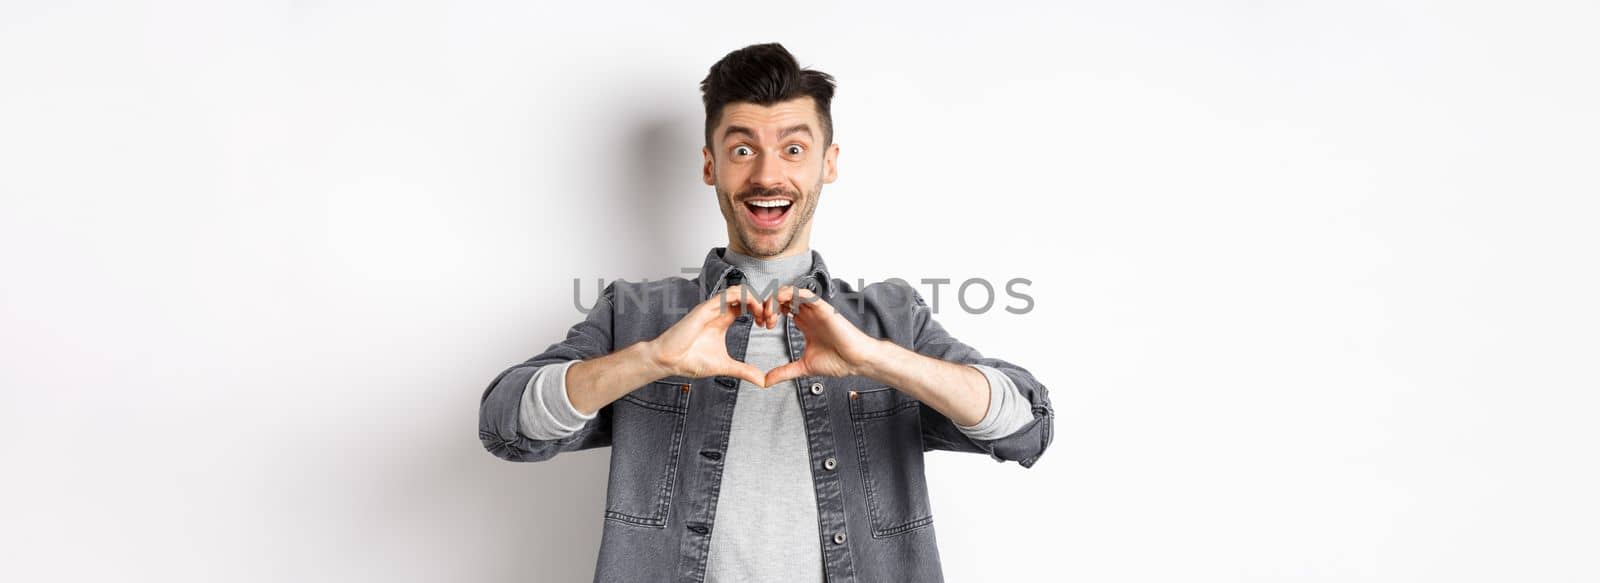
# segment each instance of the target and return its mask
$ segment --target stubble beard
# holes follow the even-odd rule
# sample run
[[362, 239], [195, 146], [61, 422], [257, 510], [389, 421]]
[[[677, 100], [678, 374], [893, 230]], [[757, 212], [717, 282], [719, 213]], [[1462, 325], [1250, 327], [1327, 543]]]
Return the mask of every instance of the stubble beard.
[[[754, 257], [772, 257], [789, 250], [801, 229], [808, 225], [818, 204], [822, 183], [820, 178], [812, 191], [795, 200], [801, 207], [788, 212], [798, 213], [787, 221], [787, 232], [780, 235], [781, 244], [760, 244], [761, 239], [752, 236], [751, 227], [746, 221], [743, 199], [753, 196], [753, 189], [742, 192], [738, 198], [738, 202], [719, 186], [715, 188], [722, 205], [725, 219], [735, 225], [735, 234], [744, 248]], [[761, 194], [789, 194], [788, 191], [770, 191]]]

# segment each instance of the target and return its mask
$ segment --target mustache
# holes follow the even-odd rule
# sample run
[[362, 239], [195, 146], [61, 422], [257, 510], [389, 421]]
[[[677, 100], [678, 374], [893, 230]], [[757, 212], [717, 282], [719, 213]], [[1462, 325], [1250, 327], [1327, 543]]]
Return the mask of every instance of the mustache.
[[795, 200], [800, 198], [799, 194], [795, 191], [784, 188], [771, 188], [754, 187], [738, 192], [737, 200], [744, 201], [754, 198], [780, 196]]

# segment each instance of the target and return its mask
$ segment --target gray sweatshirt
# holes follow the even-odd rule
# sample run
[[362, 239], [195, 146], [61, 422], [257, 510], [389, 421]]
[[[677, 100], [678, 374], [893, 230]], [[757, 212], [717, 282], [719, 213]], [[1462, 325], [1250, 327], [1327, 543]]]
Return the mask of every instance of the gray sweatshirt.
[[[821, 537], [801, 405], [792, 381], [765, 389], [742, 380], [734, 409], [716, 513], [716, 527], [711, 530], [706, 582], [822, 582]], [[520, 406], [519, 431], [531, 439], [554, 439], [573, 434], [597, 414], [582, 415], [570, 404], [565, 385], [566, 371], [575, 361], [541, 367], [530, 380]], [[974, 439], [997, 439], [1018, 430], [1032, 419], [1029, 403], [1005, 374], [984, 365], [970, 365], [984, 374], [990, 385], [990, 404], [984, 417], [975, 426], [955, 426]], [[724, 259], [744, 272], [746, 285], [757, 291], [771, 288], [774, 281], [789, 285], [810, 270], [810, 251], [766, 261], [727, 250]], [[745, 362], [765, 371], [789, 362], [783, 322], [772, 330], [752, 325]]]

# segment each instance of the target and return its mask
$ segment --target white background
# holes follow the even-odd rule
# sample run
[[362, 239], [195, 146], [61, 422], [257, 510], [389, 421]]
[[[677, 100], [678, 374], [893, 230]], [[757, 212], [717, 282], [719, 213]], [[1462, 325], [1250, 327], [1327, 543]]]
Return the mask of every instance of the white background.
[[0, 578], [9, 581], [588, 581], [598, 548], [608, 449], [571, 454], [538, 465], [503, 462], [483, 450], [476, 434], [478, 398], [495, 374], [557, 342], [577, 319], [571, 280], [673, 276], [726, 239], [711, 189], [698, 181], [702, 116], [697, 84], [713, 61], [746, 44], [781, 40], [807, 65], [835, 74], [839, 181], [824, 188], [812, 244], [841, 278], [1032, 278], [1033, 313], [968, 315], [947, 302], [938, 317], [961, 340], [1032, 370], [1049, 388], [1057, 411], [1055, 442], [1033, 469], [945, 451], [929, 454], [934, 516], [949, 581], [1593, 581], [1600, 578], [1597, 279], [1600, 119], [1595, 6], [1579, 2], [1117, 2], [1043, 7], [615, 4], [221, 2], [39, 2], [0, 6]]

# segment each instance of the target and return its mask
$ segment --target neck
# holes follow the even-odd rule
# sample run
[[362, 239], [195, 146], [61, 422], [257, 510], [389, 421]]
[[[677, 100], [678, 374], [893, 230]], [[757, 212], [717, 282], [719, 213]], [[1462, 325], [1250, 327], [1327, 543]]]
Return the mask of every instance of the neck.
[[805, 255], [809, 255], [809, 246], [803, 242], [797, 241], [785, 250], [774, 255], [768, 256], [758, 255], [752, 251], [745, 248], [736, 241], [730, 243], [726, 246], [727, 252], [737, 253], [743, 256], [763, 260], [773, 260]]
[[730, 247], [724, 251], [723, 259], [728, 263], [740, 269], [752, 291], [761, 292], [769, 289], [776, 290], [776, 285], [787, 285], [792, 283], [810, 270], [813, 264], [810, 248], [799, 248], [797, 252], [770, 258], [756, 258], [737, 251]]

